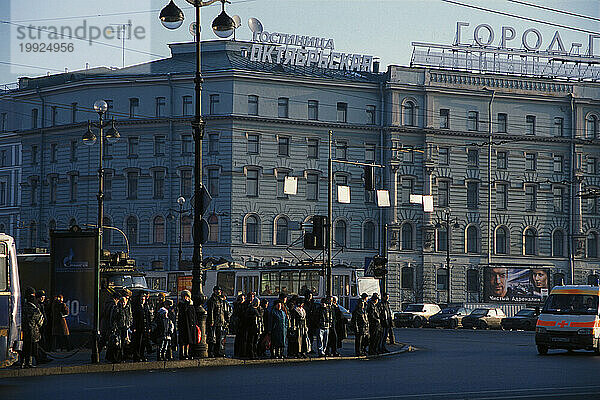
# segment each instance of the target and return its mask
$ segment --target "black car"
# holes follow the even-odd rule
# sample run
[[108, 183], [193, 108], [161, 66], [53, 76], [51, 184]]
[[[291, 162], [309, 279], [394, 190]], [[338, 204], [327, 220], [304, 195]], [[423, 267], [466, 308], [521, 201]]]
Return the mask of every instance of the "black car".
[[509, 317], [502, 319], [501, 324], [503, 329], [508, 330], [535, 330], [536, 325], [539, 314], [535, 309], [525, 308], [516, 313], [513, 317]]
[[462, 307], [450, 307], [443, 309], [439, 312], [429, 318], [429, 324], [434, 327], [441, 327], [446, 328], [455, 329], [462, 325], [462, 318], [468, 314], [466, 309]]

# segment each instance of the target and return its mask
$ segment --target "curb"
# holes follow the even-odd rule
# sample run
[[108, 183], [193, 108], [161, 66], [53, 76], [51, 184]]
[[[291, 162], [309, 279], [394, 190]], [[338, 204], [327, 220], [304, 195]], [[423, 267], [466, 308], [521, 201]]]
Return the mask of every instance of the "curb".
[[382, 354], [366, 356], [322, 357], [311, 357], [303, 359], [289, 358], [291, 359], [257, 359], [253, 360], [226, 358], [209, 359], [162, 361], [135, 362], [112, 364], [90, 364], [70, 366], [44, 367], [25, 369], [16, 369], [0, 370], [0, 379], [5, 378], [14, 378], [57, 375], [118, 372], [129, 371], [154, 370], [169, 370], [191, 368], [216, 367], [238, 366], [245, 365], [276, 365], [296, 363], [334, 361], [363, 360], [377, 359], [414, 351], [416, 350], [413, 346], [405, 345], [398, 350]]

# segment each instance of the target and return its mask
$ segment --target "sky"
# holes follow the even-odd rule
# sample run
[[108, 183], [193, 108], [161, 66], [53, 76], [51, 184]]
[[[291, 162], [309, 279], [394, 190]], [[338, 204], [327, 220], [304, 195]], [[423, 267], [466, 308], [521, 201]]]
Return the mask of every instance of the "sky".
[[[333, 38], [336, 51], [378, 56], [384, 71], [388, 65], [410, 65], [413, 42], [425, 42], [451, 45], [454, 41], [457, 21], [466, 22], [470, 24], [462, 29], [462, 43], [472, 43], [475, 26], [487, 23], [495, 33], [492, 45], [498, 46], [503, 26], [510, 26], [516, 29], [516, 37], [507, 47], [522, 48], [521, 35], [529, 28], [538, 29], [543, 37], [541, 48], [545, 50], [558, 30], [567, 51], [573, 42], [582, 43], [582, 53], [587, 50], [589, 32], [577, 32], [569, 27], [600, 34], [600, 0], [523, 0], [519, 1], [593, 17], [598, 20], [588, 19], [532, 7], [509, 0], [454, 0], [459, 3], [480, 7], [542, 21], [534, 22], [437, 0], [231, 0], [225, 11], [231, 16], [239, 14], [242, 24], [236, 31], [237, 40], [251, 40], [252, 35], [247, 22], [250, 17], [260, 19], [265, 31]], [[0, 0], [2, 13], [0, 19], [0, 85], [15, 83], [19, 77], [31, 77], [101, 66], [116, 67], [141, 63], [170, 56], [168, 43], [192, 41], [189, 26], [194, 19], [194, 8], [185, 0], [173, 0], [185, 12], [185, 21], [178, 30], [166, 30], [157, 18], [168, 0], [105, 0], [98, 2], [75, 0]], [[218, 3], [202, 8], [202, 40], [217, 40], [210, 27], [212, 20], [220, 13], [221, 4]], [[117, 25], [130, 24], [131, 37], [124, 41], [125, 55], [123, 64], [123, 41], [115, 37]], [[50, 37], [50, 32], [62, 30], [67, 33], [69, 29], [82, 38], [76, 39]], [[600, 39], [596, 39], [596, 55], [600, 57]], [[550, 26], [552, 22], [566, 27]], [[487, 35], [486, 30], [481, 30], [483, 36]]]

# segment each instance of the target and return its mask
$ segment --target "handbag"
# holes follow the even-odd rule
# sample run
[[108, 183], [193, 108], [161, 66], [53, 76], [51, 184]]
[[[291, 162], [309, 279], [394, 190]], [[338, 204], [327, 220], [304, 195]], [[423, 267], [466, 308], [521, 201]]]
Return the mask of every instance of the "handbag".
[[261, 341], [261, 346], [262, 344], [263, 348], [269, 350], [271, 347], [271, 335], [267, 333], [263, 338]]
[[199, 344], [201, 341], [201, 331], [199, 326], [197, 325], [195, 325], [196, 333], [196, 337], [195, 337], [197, 341], [196, 340], [196, 344]]

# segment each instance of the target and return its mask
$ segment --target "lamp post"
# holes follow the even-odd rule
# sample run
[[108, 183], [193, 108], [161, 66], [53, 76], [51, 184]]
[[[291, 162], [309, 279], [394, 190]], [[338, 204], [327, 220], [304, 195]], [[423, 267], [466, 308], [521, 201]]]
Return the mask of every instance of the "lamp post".
[[186, 201], [184, 197], [180, 196], [177, 200], [177, 202], [179, 205], [179, 238], [178, 259], [178, 268], [181, 268], [182, 256], [182, 241], [183, 237], [182, 232], [182, 225], [183, 205], [184, 205]]
[[[451, 209], [444, 209], [444, 213], [446, 228], [446, 256], [447, 278], [447, 302], [449, 307], [451, 301], [451, 278], [450, 255], [450, 237]], [[439, 223], [435, 225], [439, 230], [443, 225]], [[454, 224], [456, 228], [458, 225], [458, 223], [455, 219]]]
[[[225, 13], [225, 4], [228, 0], [210, 0], [206, 1], [196, 0], [185, 0], [195, 7], [195, 41], [196, 63], [194, 83], [195, 87], [195, 112], [192, 124], [194, 143], [195, 160], [194, 167], [194, 184], [193, 207], [194, 211], [193, 234], [193, 247], [192, 296], [195, 302], [202, 303], [203, 297], [201, 281], [203, 228], [202, 214], [205, 208], [202, 181], [202, 143], [205, 125], [201, 113], [201, 95], [202, 85], [201, 66], [200, 25], [201, 21], [200, 14], [201, 7], [210, 5], [218, 1], [222, 3], [222, 11], [214, 20], [212, 24], [213, 33], [222, 38], [226, 38], [232, 35], [235, 29], [235, 21]], [[182, 25], [184, 18], [183, 13], [172, 0], [162, 10], [159, 17], [163, 25], [168, 29], [177, 29]], [[207, 351], [205, 329], [205, 321], [201, 322], [202, 340], [200, 347], [200, 356], [207, 357]]]
[[[99, 272], [100, 255], [102, 251], [103, 216], [104, 184], [103, 153], [103, 145], [104, 139], [112, 143], [118, 141], [120, 135], [114, 126], [114, 119], [109, 123], [105, 122], [104, 117], [108, 107], [107, 103], [103, 100], [97, 100], [93, 106], [99, 117], [99, 122], [96, 124], [88, 121], [88, 128], [82, 139], [85, 144], [91, 146], [96, 142], [96, 137], [91, 128], [93, 126], [97, 127], [99, 131], [99, 167], [98, 171], [99, 187], [97, 198], [98, 206], [98, 217], [97, 221], [98, 239], [98, 249], [97, 260], [95, 270], [94, 295], [94, 302], [95, 314], [93, 323], [92, 346], [92, 363], [99, 363], [98, 335], [99, 323], [99, 279], [100, 281]], [[111, 127], [104, 137], [104, 127], [109, 125], [110, 123]]]

